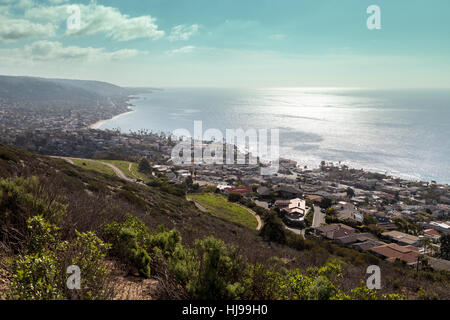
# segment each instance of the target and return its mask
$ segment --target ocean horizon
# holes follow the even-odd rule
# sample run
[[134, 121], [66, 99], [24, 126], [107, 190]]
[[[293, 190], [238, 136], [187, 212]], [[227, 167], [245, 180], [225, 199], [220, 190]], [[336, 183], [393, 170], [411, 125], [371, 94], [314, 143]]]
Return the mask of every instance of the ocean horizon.
[[98, 129], [118, 129], [123, 132], [143, 130], [170, 133], [177, 129], [186, 129], [193, 133], [194, 121], [203, 121], [203, 131], [212, 128], [220, 129], [225, 135], [225, 129], [280, 129], [280, 157], [296, 160], [301, 167], [318, 168], [321, 161], [345, 164], [352, 168], [382, 173], [410, 180], [431, 181], [448, 184], [450, 180], [450, 145], [448, 141], [450, 134], [450, 90], [423, 89], [379, 90], [336, 88], [275, 88], [251, 89], [182, 88], [170, 88], [139, 95], [131, 101], [133, 111], [100, 123]]

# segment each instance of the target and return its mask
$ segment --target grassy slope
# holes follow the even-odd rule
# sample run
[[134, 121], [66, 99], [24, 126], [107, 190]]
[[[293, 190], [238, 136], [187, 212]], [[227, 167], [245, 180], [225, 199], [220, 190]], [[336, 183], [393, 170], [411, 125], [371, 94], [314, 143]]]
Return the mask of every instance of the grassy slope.
[[109, 167], [100, 163], [93, 161], [82, 160], [74, 158], [71, 158], [75, 165], [88, 170], [92, 170], [100, 173], [112, 176], [115, 176], [115, 172]]
[[256, 229], [258, 224], [256, 218], [249, 212], [243, 208], [235, 204], [228, 201], [222, 196], [214, 194], [190, 194], [188, 197], [197, 202], [208, 210], [212, 215], [237, 223], [242, 225], [251, 229]]

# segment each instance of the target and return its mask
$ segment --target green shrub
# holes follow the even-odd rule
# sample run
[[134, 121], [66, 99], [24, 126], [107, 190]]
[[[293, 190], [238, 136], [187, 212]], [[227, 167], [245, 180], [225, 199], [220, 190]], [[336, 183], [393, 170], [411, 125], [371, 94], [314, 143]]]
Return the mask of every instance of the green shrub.
[[64, 299], [63, 290], [60, 285], [59, 276], [60, 278], [60, 272], [55, 254], [49, 251], [48, 251], [17, 257], [13, 264], [13, 276], [8, 297], [9, 299], [20, 300], [53, 300]]
[[228, 197], [228, 201], [233, 202], [237, 202], [241, 200], [242, 198], [242, 196], [240, 194], [236, 193], [229, 193]]
[[432, 291], [428, 291], [423, 289], [424, 288], [420, 288], [417, 295], [417, 299], [420, 300], [438, 300], [439, 298], [438, 294]]
[[113, 252], [120, 257], [125, 260], [126, 263], [136, 268], [138, 272], [141, 276], [148, 277], [150, 276], [150, 268], [151, 258], [146, 249], [149, 241], [149, 233], [147, 228], [144, 223], [137, 218], [129, 215], [123, 223], [113, 222], [104, 227], [104, 235], [106, 240], [112, 244]]
[[105, 287], [109, 273], [108, 268], [104, 263], [107, 252], [110, 248], [109, 244], [105, 243], [92, 232], [82, 233], [76, 231], [76, 236], [75, 240], [71, 242], [65, 241], [58, 245], [57, 250], [59, 254], [61, 267], [62, 272], [66, 272], [68, 266], [75, 265], [79, 267], [81, 272], [81, 291], [66, 290], [66, 296], [78, 299], [102, 299], [106, 296]]
[[57, 244], [56, 234], [59, 228], [45, 220], [42, 215], [39, 215], [28, 219], [27, 223], [27, 227], [31, 235], [27, 245], [26, 249], [28, 253], [37, 253], [42, 252], [45, 250], [51, 250], [55, 248]]
[[[13, 278], [10, 288], [9, 299], [45, 300], [52, 299], [102, 299], [106, 297], [106, 283], [109, 272], [103, 261], [109, 246], [101, 241], [93, 232], [83, 233], [76, 232], [76, 239], [72, 242], [60, 241], [57, 233], [58, 228], [48, 222], [41, 216], [28, 219], [28, 227], [32, 232], [30, 243], [23, 254], [19, 255], [12, 261], [11, 268]], [[69, 290], [66, 285], [66, 269], [73, 264], [79, 267], [81, 272], [81, 290]]]
[[38, 179], [35, 176], [30, 178], [0, 179], [0, 237], [15, 240], [8, 243], [17, 250], [21, 247], [26, 240], [29, 230], [27, 226], [27, 220], [39, 214], [48, 221], [57, 224], [61, 222], [66, 212], [66, 205], [62, 204], [60, 198], [48, 196], [46, 192], [40, 187]]
[[169, 231], [163, 231], [151, 236], [148, 241], [148, 247], [152, 249], [156, 248], [160, 249], [165, 257], [171, 257], [174, 253], [177, 247], [177, 246], [181, 244], [181, 235], [176, 229]]
[[281, 244], [286, 244], [287, 240], [286, 237], [286, 233], [285, 229], [281, 220], [275, 213], [272, 212], [266, 216], [264, 220], [264, 225], [260, 231], [260, 235], [265, 241], [269, 241], [274, 242]]
[[188, 286], [189, 292], [194, 299], [211, 299], [215, 300], [232, 299], [238, 299], [244, 297], [249, 293], [247, 291], [250, 286], [250, 276], [248, 266], [240, 255], [239, 255], [234, 247], [228, 246], [222, 241], [210, 236], [204, 239], [196, 241], [197, 256], [200, 264], [197, 278], [192, 279], [192, 283]]

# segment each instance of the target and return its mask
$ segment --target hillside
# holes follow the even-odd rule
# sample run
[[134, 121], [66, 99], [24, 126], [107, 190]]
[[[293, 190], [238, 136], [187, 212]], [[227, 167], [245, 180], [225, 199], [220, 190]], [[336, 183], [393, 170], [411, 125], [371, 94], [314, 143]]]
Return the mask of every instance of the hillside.
[[64, 102], [71, 101], [73, 105], [83, 105], [88, 104], [95, 105], [104, 101], [110, 98], [126, 98], [130, 93], [128, 90], [112, 84], [98, 81], [73, 80], [63, 79], [52, 79], [28, 77], [0, 76], [0, 100], [9, 103], [22, 103], [32, 101], [34, 106], [42, 106], [59, 102], [64, 101]]
[[[392, 292], [406, 295], [408, 299], [416, 298], [419, 292], [433, 292], [443, 299], [449, 297], [449, 274], [443, 272], [421, 271], [417, 273], [405, 266], [386, 263], [374, 257], [328, 243], [314, 240], [306, 241], [280, 228], [276, 218], [267, 218], [260, 237], [256, 230], [250, 230], [238, 224], [201, 212], [183, 196], [172, 194], [170, 188], [154, 187], [130, 183], [113, 176], [74, 166], [63, 160], [41, 156], [0, 144], [0, 296], [7, 297], [11, 283], [28, 283], [26, 278], [12, 277], [16, 270], [7, 263], [7, 258], [17, 259], [15, 267], [26, 266], [36, 250], [44, 250], [50, 260], [65, 264], [68, 245], [73, 255], [72, 262], [77, 261], [77, 254], [91, 255], [92, 251], [80, 251], [88, 240], [90, 246], [100, 246], [95, 252], [105, 252], [92, 258], [99, 270], [111, 270], [110, 278], [104, 278], [116, 293], [101, 298], [130, 298], [121, 294], [123, 286], [140, 288], [137, 299], [174, 299], [190, 298], [225, 299], [308, 299], [331, 298], [313, 290], [320, 284], [326, 292], [341, 298], [358, 298], [361, 290], [351, 291], [361, 285], [368, 265], [375, 264], [381, 266], [383, 277], [383, 295]], [[285, 290], [287, 282], [302, 278], [315, 285], [306, 292]], [[84, 290], [76, 297], [55, 287], [55, 294], [68, 298], [86, 298]], [[218, 281], [211, 288], [207, 282], [209, 272], [217, 272]], [[40, 215], [56, 226], [57, 232], [46, 234], [53, 227], [41, 219]], [[40, 232], [29, 233], [30, 223], [36, 223]], [[95, 293], [97, 289], [103, 283], [87, 283]], [[112, 244], [110, 251], [102, 245], [102, 241]], [[16, 290], [14, 297], [29, 298]], [[208, 263], [199, 264], [200, 259], [207, 259]], [[228, 263], [212, 262], [217, 258]], [[35, 241], [36, 234], [45, 235]], [[91, 265], [86, 272], [94, 272]], [[231, 268], [224, 270], [203, 268], [211, 268]], [[305, 278], [299, 277], [299, 273], [305, 273]], [[100, 238], [94, 238], [91, 231]], [[277, 239], [272, 234], [282, 237]]]

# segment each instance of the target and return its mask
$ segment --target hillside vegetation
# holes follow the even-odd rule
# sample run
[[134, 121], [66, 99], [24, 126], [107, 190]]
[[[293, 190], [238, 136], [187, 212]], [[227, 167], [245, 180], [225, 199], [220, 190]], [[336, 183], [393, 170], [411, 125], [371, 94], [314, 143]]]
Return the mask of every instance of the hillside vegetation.
[[[118, 178], [69, 164], [65, 160], [43, 157], [0, 144], [0, 297], [11, 299], [105, 299], [130, 298], [125, 292], [139, 292], [130, 297], [135, 299], [352, 299], [449, 298], [449, 273], [424, 270], [416, 271], [400, 264], [396, 265], [381, 261], [375, 257], [318, 240], [306, 240], [287, 231], [273, 212], [260, 212], [266, 221], [260, 233], [238, 224], [201, 212], [182, 195], [175, 195], [162, 185], [149, 186], [126, 182]], [[378, 264], [382, 271], [382, 289], [377, 291], [368, 290], [363, 283], [367, 265]], [[69, 290], [66, 286], [67, 268], [75, 264], [81, 269], [82, 277], [81, 289]]]

